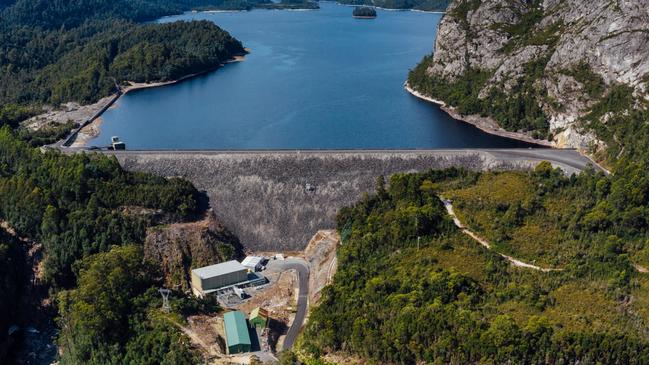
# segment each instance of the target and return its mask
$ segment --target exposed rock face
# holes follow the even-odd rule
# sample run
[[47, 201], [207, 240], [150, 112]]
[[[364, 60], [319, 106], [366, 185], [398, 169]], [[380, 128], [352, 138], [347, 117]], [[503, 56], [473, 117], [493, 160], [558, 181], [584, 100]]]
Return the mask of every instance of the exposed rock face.
[[[647, 86], [649, 71], [649, 0], [593, 0], [586, 2], [582, 0], [455, 0], [450, 5], [447, 14], [440, 23], [433, 59], [427, 71], [431, 78], [441, 78], [452, 82], [471, 70], [487, 71], [490, 77], [480, 91], [479, 97], [484, 99], [494, 87], [509, 94], [513, 86], [529, 72], [524, 65], [541, 60], [544, 65], [543, 72], [533, 85], [540, 91], [535, 100], [546, 114], [553, 142], [560, 147], [583, 147], [596, 140], [595, 136], [580, 125], [580, 119], [589, 112], [595, 103], [605, 97], [612, 86], [622, 84], [632, 87], [636, 98], [647, 98]], [[599, 79], [605, 86], [602, 94], [592, 93], [584, 78]], [[580, 67], [588, 71], [580, 77], [569, 71]]]
[[241, 247], [238, 240], [215, 219], [211, 211], [204, 220], [188, 223], [178, 223], [153, 227], [148, 229], [144, 248], [145, 258], [160, 267], [164, 275], [166, 286], [174, 288], [189, 289], [190, 275], [191, 269], [218, 263], [240, 256], [241, 252]]

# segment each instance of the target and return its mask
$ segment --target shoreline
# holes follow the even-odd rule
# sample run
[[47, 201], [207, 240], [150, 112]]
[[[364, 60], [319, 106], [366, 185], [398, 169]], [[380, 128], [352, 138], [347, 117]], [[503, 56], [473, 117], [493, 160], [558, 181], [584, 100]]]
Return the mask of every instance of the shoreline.
[[223, 67], [228, 64], [232, 63], [241, 62], [245, 60], [245, 55], [250, 52], [250, 48], [243, 48], [247, 53], [234, 55], [231, 59], [225, 61], [217, 66], [207, 69], [203, 71], [183, 76], [175, 80], [157, 82], [147, 83], [137, 83], [129, 81], [129, 86], [120, 87], [120, 91], [121, 95], [125, 95], [130, 92], [139, 90], [162, 87], [176, 84], [187, 80], [196, 77], [210, 73], [215, 71]]
[[[88, 104], [93, 105], [103, 103], [105, 98], [110, 98], [109, 102], [102, 106], [99, 112], [91, 116], [68, 136], [56, 143], [62, 147], [71, 147], [80, 148], [87, 147], [88, 143], [95, 138], [101, 133], [101, 125], [103, 121], [101, 118], [104, 112], [116, 105], [120, 98], [130, 92], [172, 85], [185, 81], [192, 78], [213, 72], [221, 68], [230, 63], [241, 62], [245, 60], [245, 56], [250, 52], [250, 48], [244, 48], [245, 53], [235, 55], [230, 59], [216, 66], [197, 73], [186, 75], [175, 80], [147, 83], [141, 83], [129, 82], [129, 86], [121, 86], [117, 93], [110, 95], [94, 104]], [[98, 119], [99, 123], [95, 123]]]
[[440, 109], [456, 120], [469, 124], [481, 130], [486, 133], [502, 137], [516, 140], [545, 147], [555, 148], [557, 147], [554, 143], [549, 141], [536, 139], [523, 133], [507, 131], [501, 128], [493, 119], [476, 115], [472, 115], [466, 116], [461, 114], [453, 107], [440, 100], [438, 100], [423, 94], [412, 88], [407, 81], [404, 84], [404, 89], [412, 95], [422, 100], [438, 105]]

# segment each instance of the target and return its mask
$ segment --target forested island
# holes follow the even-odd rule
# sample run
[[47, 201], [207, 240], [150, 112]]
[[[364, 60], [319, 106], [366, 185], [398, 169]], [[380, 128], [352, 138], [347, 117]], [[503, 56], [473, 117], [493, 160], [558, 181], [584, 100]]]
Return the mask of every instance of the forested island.
[[375, 9], [374, 8], [366, 7], [355, 7], [351, 15], [355, 18], [367, 19], [371, 19], [376, 18], [377, 14]]

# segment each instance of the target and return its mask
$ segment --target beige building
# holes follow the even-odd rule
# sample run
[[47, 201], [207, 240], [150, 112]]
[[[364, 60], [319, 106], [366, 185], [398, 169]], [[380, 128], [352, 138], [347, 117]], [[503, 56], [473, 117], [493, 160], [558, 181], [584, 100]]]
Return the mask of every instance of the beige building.
[[227, 262], [195, 269], [191, 271], [191, 283], [192, 289], [195, 295], [201, 297], [218, 289], [239, 283], [244, 282], [248, 280], [248, 269], [237, 261], [233, 260]]

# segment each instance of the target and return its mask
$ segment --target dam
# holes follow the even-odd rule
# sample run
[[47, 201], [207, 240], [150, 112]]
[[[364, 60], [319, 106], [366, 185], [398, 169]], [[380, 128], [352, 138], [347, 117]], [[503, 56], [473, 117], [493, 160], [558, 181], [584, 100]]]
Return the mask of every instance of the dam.
[[544, 159], [569, 174], [577, 173], [591, 165], [591, 161], [574, 150], [542, 149], [460, 149], [456, 150], [362, 150], [258, 151], [123, 151], [105, 152], [117, 157], [123, 167], [130, 171], [148, 172], [165, 177], [177, 176], [186, 178], [209, 196], [210, 204], [218, 219], [236, 235], [248, 250], [302, 250], [316, 230], [335, 228], [335, 216], [340, 208], [352, 204], [364, 193], [372, 193], [377, 176], [387, 176], [401, 172], [415, 172], [453, 167], [465, 168], [471, 170], [496, 170], [531, 169]]

